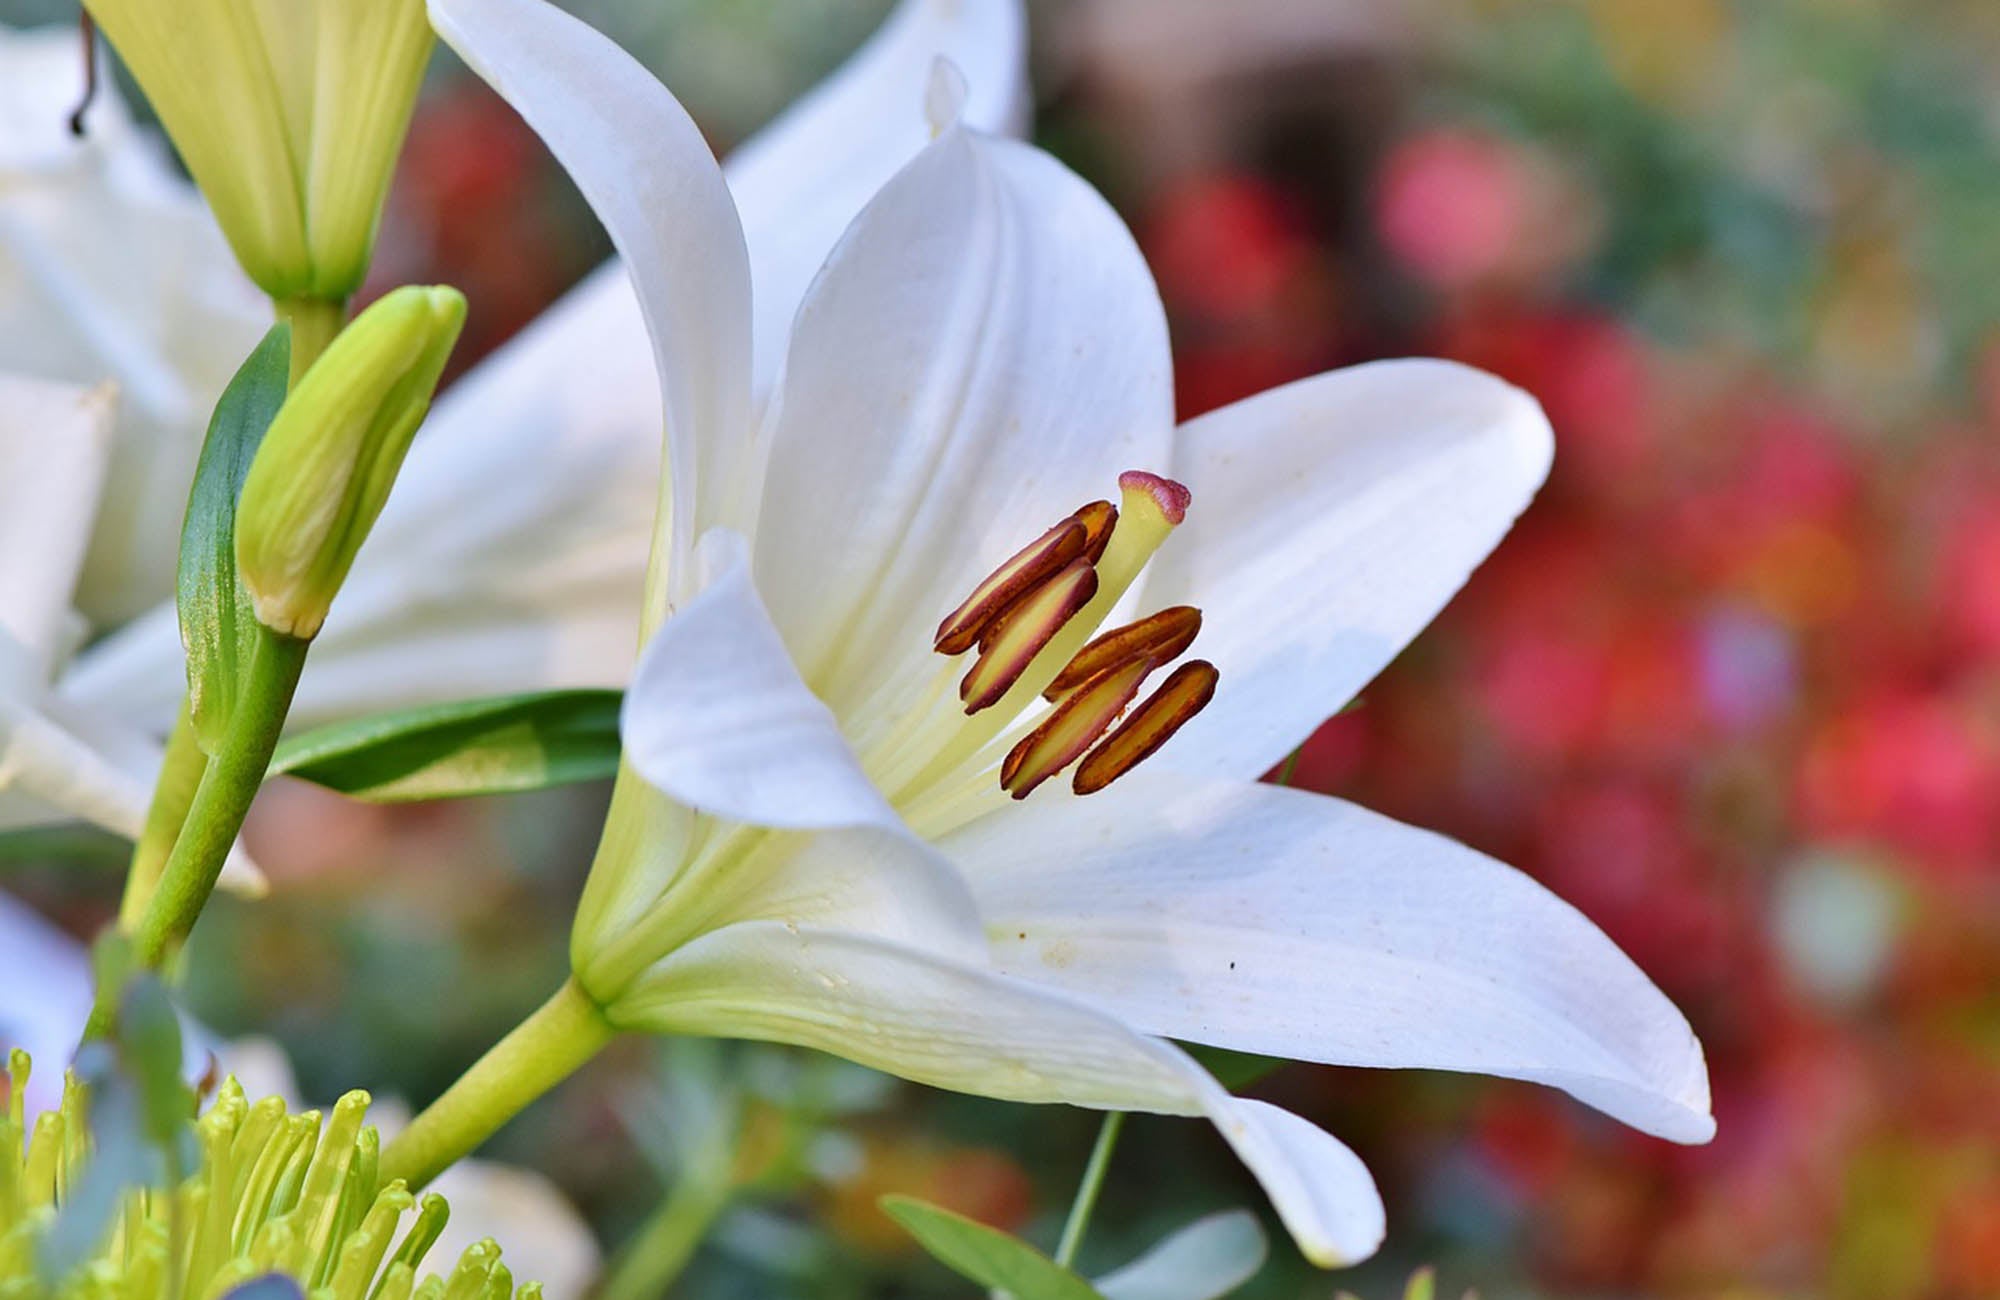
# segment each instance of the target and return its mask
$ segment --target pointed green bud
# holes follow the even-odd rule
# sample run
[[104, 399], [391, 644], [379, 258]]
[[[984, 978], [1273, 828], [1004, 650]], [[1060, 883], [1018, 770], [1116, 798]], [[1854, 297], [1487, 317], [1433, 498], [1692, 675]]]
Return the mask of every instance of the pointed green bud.
[[379, 299], [344, 329], [295, 386], [266, 433], [244, 482], [235, 521], [236, 565], [259, 622], [277, 632], [306, 640], [316, 633], [357, 552], [381, 510], [463, 324], [466, 301], [450, 287], [404, 287]]
[[420, 0], [86, 0], [86, 6], [136, 78], [205, 196], [247, 274], [273, 298], [343, 300], [357, 288], [368, 265], [381, 208], [434, 39]]

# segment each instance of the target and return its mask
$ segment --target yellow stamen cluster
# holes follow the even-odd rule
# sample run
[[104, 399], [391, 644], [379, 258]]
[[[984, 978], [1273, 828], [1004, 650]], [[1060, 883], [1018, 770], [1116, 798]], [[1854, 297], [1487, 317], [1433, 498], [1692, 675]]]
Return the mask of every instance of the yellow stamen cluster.
[[[432, 1193], [418, 1202], [400, 1181], [376, 1188], [379, 1139], [363, 1121], [370, 1097], [359, 1091], [344, 1095], [325, 1122], [316, 1110], [291, 1116], [280, 1098], [250, 1102], [234, 1079], [227, 1079], [193, 1127], [195, 1168], [176, 1185], [126, 1188], [101, 1242], [83, 1262], [51, 1278], [46, 1243], [60, 1213], [85, 1183], [92, 1161], [85, 1089], [69, 1078], [59, 1108], [28, 1120], [24, 1110], [30, 1060], [17, 1050], [9, 1058], [6, 1114], [0, 1117], [0, 1298], [26, 1300], [218, 1300], [245, 1283], [272, 1275], [289, 1279], [314, 1300], [540, 1300], [540, 1286], [532, 1282], [517, 1289], [490, 1239], [466, 1250], [448, 1275], [417, 1276], [450, 1213], [444, 1199]], [[410, 1223], [397, 1241], [397, 1229], [408, 1214]]]

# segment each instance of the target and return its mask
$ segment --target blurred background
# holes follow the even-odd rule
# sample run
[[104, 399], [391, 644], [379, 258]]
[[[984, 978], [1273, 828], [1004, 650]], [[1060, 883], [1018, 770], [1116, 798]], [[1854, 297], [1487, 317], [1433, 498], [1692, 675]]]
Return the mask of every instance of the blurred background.
[[[1384, 1184], [1392, 1231], [1382, 1259], [1338, 1283], [1385, 1297], [1417, 1263], [1437, 1264], [1444, 1296], [1972, 1299], [2000, 1296], [2000, 87], [2000, 7], [1989, 0], [1230, 0], [1070, 0], [1036, 5], [1038, 138], [1112, 197], [1153, 261], [1174, 325], [1183, 416], [1325, 368], [1393, 354], [1444, 354], [1499, 372], [1542, 399], [1560, 442], [1551, 485], [1440, 623], [1302, 752], [1293, 779], [1457, 836], [1534, 874], [1604, 927], [1689, 1014], [1709, 1051], [1720, 1137], [1692, 1151], [1638, 1137], [1554, 1093], [1507, 1081], [1289, 1066], [1256, 1086], [1350, 1140]], [[255, 911], [220, 899], [199, 935], [194, 1004], [214, 1026], [281, 1038], [316, 1095], [358, 1084], [424, 1101], [561, 979], [567, 922], [605, 795], [596, 789], [387, 812], [286, 785], [268, 792], [251, 846], [281, 884]], [[872, 1208], [878, 1193], [909, 1190], [1050, 1243], [1096, 1128], [1091, 1115], [977, 1103], [766, 1052], [706, 1057], [628, 1042], [502, 1134], [504, 1155], [552, 1172], [614, 1251], [640, 1229], [698, 1141], [692, 1113], [752, 1134], [740, 1192], [674, 1294], [701, 1297], [964, 1295]], [[472, 301], [462, 364], [502, 341], [609, 251], [585, 207], [522, 123], [442, 57], [416, 119], [376, 263], [379, 282], [450, 281]], [[724, 149], [844, 57], [888, 8], [886, 0], [574, 0], [573, 6], [657, 69]], [[1127, 1131], [1083, 1263], [1110, 1266], [1197, 1213], [1260, 1199], [1206, 1126], [1140, 1118]], [[67, 870], [9, 879], [82, 932], [113, 905], [116, 871], [80, 890]], [[1326, 1297], [1335, 1286], [1279, 1248], [1247, 1297]], [[720, 1092], [720, 1112], [660, 1104], [665, 1087]]]

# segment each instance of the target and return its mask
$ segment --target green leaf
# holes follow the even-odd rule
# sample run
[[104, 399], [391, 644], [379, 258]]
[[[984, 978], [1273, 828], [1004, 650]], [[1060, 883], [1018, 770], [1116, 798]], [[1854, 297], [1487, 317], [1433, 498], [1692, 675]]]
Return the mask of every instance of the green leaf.
[[619, 758], [618, 716], [622, 693], [612, 690], [567, 690], [494, 697], [403, 710], [316, 729], [281, 743], [269, 769], [271, 775], [287, 774], [372, 802], [404, 802], [528, 790], [614, 776]]
[[1102, 1300], [1100, 1293], [1078, 1274], [1058, 1264], [1028, 1244], [998, 1230], [914, 1198], [887, 1195], [878, 1201], [883, 1211], [909, 1232], [928, 1253], [952, 1270], [978, 1284], [1009, 1293], [1016, 1300]]
[[290, 347], [289, 326], [275, 324], [235, 374], [216, 405], [198, 461], [182, 530], [177, 585], [177, 611], [188, 664], [189, 704], [198, 740], [206, 753], [215, 753], [226, 731], [253, 648], [256, 624], [237, 572], [234, 532], [240, 490], [255, 454], [286, 396]]

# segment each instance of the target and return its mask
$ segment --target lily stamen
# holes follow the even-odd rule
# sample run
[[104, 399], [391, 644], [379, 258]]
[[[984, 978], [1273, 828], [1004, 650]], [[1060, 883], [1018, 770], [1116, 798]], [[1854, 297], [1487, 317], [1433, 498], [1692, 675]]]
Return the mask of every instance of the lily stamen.
[[1062, 701], [1036, 729], [1011, 748], [1001, 767], [1001, 786], [1016, 800], [1023, 799], [1041, 783], [1084, 755], [1123, 713], [1157, 663], [1143, 658], [1101, 671]]
[[1153, 754], [1213, 698], [1219, 676], [1218, 670], [1207, 661], [1195, 660], [1178, 667], [1148, 699], [1081, 761], [1072, 779], [1072, 790], [1080, 796], [1097, 792]]
[[[1094, 542], [1086, 524], [1069, 516], [1009, 558], [975, 588], [971, 595], [938, 626], [934, 649], [949, 656], [962, 653], [979, 641], [981, 631], [1017, 602], [1082, 555]], [[1092, 565], [1102, 550], [1101, 542], [1086, 562]]]
[[1074, 657], [1044, 692], [1045, 698], [1055, 701], [1107, 669], [1142, 657], [1164, 664], [1178, 658], [1194, 641], [1201, 627], [1201, 611], [1191, 606], [1174, 606], [1094, 638]]
[[[891, 785], [903, 801], [952, 807], [971, 795], [954, 774], [990, 773], [996, 740], [1009, 745], [1000, 767], [1000, 787], [1017, 800], [1086, 755], [1097, 760], [1076, 789], [1098, 790], [1157, 749], [1213, 695], [1217, 671], [1207, 663], [1191, 664], [1146, 702], [1132, 723], [1113, 731], [1149, 673], [1185, 653], [1200, 631], [1201, 613], [1192, 606], [1174, 606], [1090, 639], [1185, 514], [1192, 496], [1183, 485], [1147, 471], [1122, 473], [1123, 510], [1106, 501], [1089, 502], [1000, 565], [940, 624], [934, 644], [938, 652], [953, 656], [977, 645], [980, 656], [959, 684], [966, 715], [989, 714], [977, 723], [963, 724], [940, 750]], [[1053, 710], [1034, 717], [1037, 695], [1057, 704]]]
[[[1007, 611], [1005, 624], [961, 682], [960, 694], [969, 715], [996, 704], [1017, 681], [1062, 628], [1093, 599], [1098, 589], [1098, 575], [1088, 560], [1078, 557]], [[1082, 529], [1071, 521], [1072, 526], [1080, 546]]]

